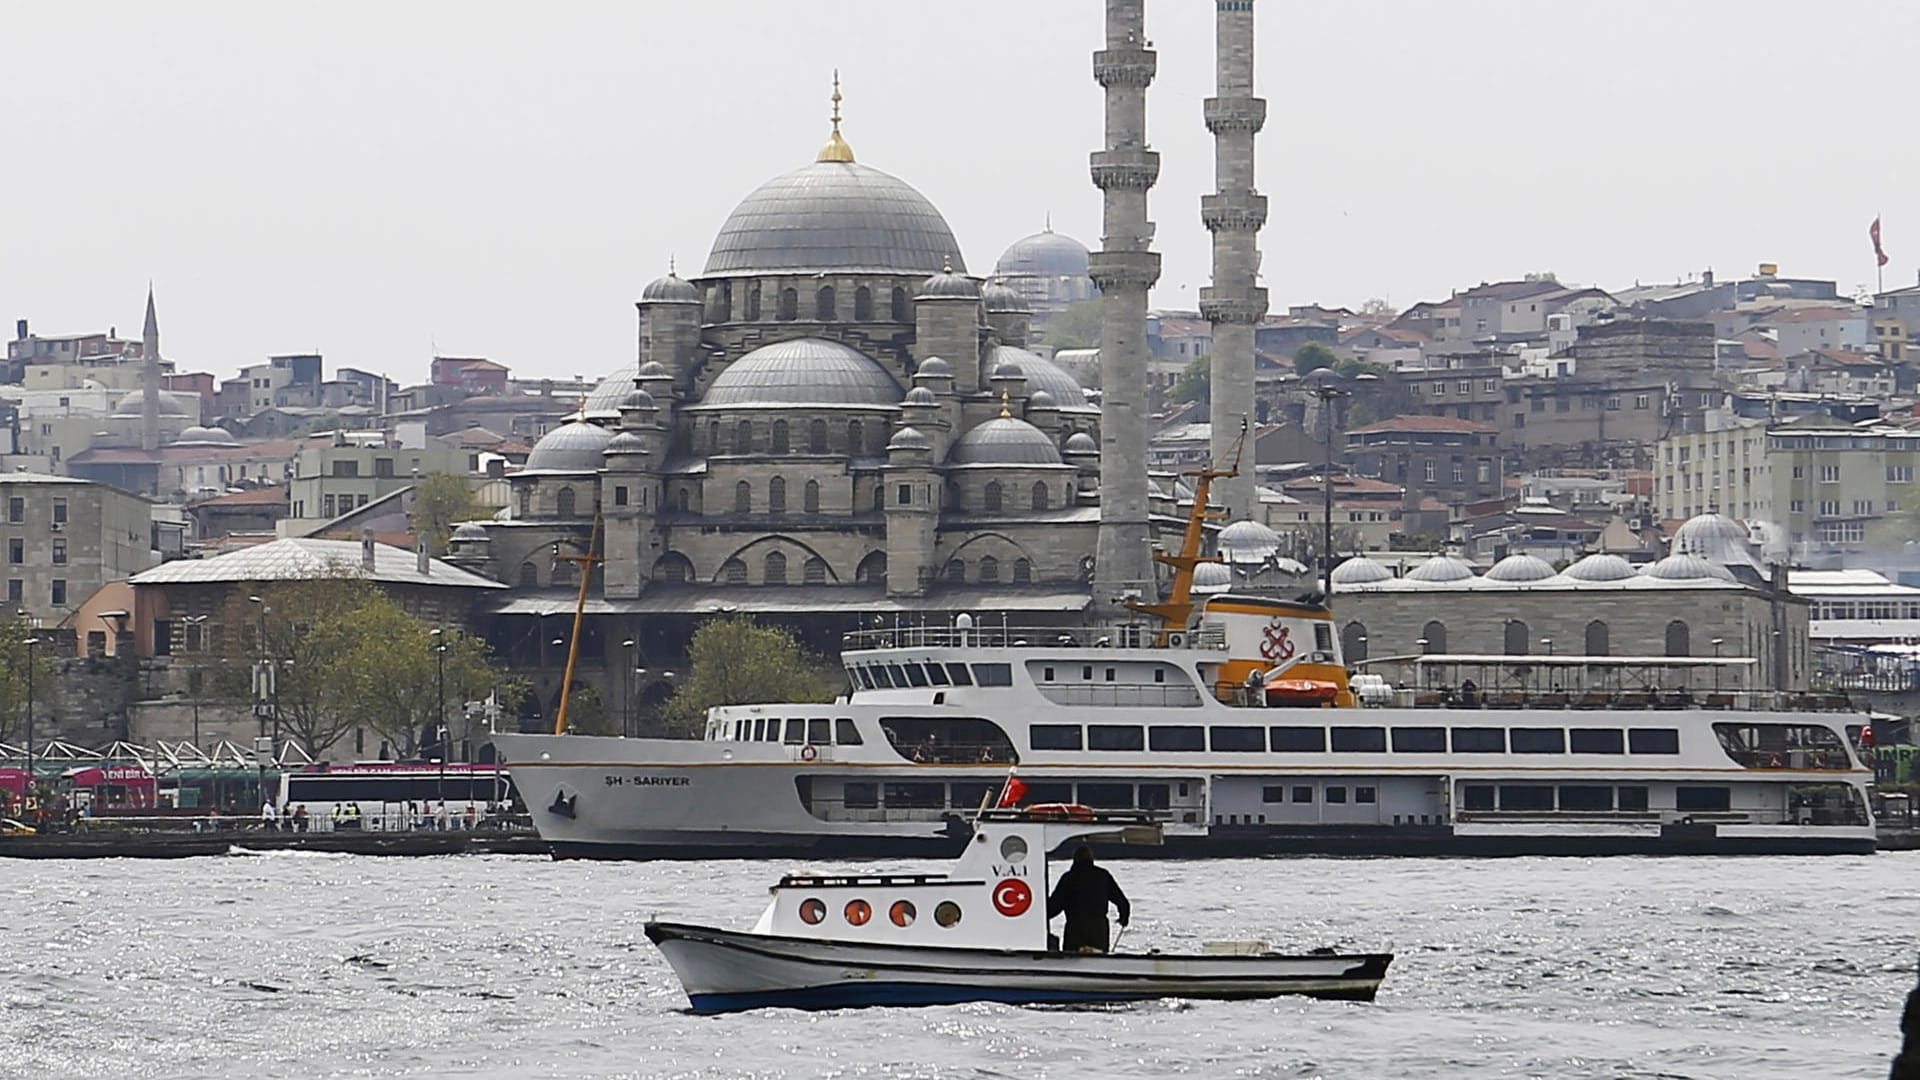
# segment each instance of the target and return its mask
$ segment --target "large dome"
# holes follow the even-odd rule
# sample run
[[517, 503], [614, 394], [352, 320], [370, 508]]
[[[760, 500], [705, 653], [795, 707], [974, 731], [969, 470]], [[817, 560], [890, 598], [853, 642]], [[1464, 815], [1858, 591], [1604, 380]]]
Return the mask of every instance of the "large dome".
[[802, 338], [761, 346], [732, 363], [715, 380], [701, 400], [699, 408], [757, 406], [895, 406], [902, 400], [901, 388], [881, 366], [852, 347], [820, 339]]
[[1064, 409], [1092, 409], [1084, 395], [1083, 389], [1075, 378], [1050, 360], [1028, 350], [1006, 345], [998, 345], [993, 348], [986, 364], [987, 370], [996, 372], [1002, 364], [1011, 364], [1020, 369], [1026, 381], [1029, 392], [1043, 390], [1052, 396], [1057, 407]]
[[995, 266], [995, 276], [1012, 277], [1085, 277], [1088, 273], [1090, 254], [1087, 248], [1071, 238], [1049, 229], [1016, 241], [1003, 252]]
[[612, 437], [611, 431], [594, 424], [576, 421], [554, 429], [539, 439], [530, 453], [526, 463], [526, 470], [542, 470], [566, 472], [597, 472], [604, 464], [603, 454]]
[[1001, 417], [986, 422], [970, 430], [955, 443], [950, 455], [953, 463], [960, 465], [1059, 465], [1061, 459], [1051, 440], [1044, 432], [1023, 420]]
[[959, 247], [941, 213], [913, 187], [885, 172], [851, 161], [817, 161], [766, 182], [739, 203], [716, 236], [704, 270], [704, 277], [744, 277], [765, 274], [834, 273], [937, 274], [949, 263], [955, 272], [966, 273]]
[[1216, 543], [1221, 556], [1229, 562], [1239, 564], [1258, 564], [1276, 555], [1280, 546], [1280, 538], [1270, 527], [1256, 520], [1244, 519], [1227, 524], [1218, 535]]
[[635, 389], [638, 372], [637, 360], [604, 377], [587, 396], [583, 410], [584, 416], [617, 416], [621, 403]]

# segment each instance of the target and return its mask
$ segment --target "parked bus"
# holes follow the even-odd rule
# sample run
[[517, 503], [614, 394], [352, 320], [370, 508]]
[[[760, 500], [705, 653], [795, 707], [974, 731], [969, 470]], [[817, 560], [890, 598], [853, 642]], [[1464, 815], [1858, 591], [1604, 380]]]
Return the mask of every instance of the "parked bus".
[[401, 762], [368, 762], [337, 766], [319, 765], [281, 775], [278, 802], [283, 824], [304, 806], [309, 830], [324, 831], [340, 828], [387, 831], [445, 828], [466, 828], [503, 818], [516, 795], [506, 770], [492, 764]]

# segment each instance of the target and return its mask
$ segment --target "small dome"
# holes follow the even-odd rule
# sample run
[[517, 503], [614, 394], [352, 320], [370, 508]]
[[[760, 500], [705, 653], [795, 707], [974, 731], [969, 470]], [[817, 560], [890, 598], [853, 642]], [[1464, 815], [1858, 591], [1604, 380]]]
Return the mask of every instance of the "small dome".
[[1064, 450], [1068, 453], [1099, 453], [1099, 448], [1093, 438], [1085, 432], [1075, 432], [1065, 441]]
[[917, 429], [906, 425], [894, 433], [887, 446], [887, 450], [931, 450], [932, 444], [929, 438]]
[[631, 432], [622, 432], [617, 434], [607, 443], [604, 453], [608, 455], [647, 453], [647, 441], [640, 436]]
[[586, 417], [616, 417], [621, 403], [636, 386], [637, 366], [633, 363], [629, 363], [600, 380], [586, 398], [580, 414]]
[[1025, 374], [1024, 370], [1019, 364], [1009, 361], [998, 363], [992, 370], [991, 378], [998, 379], [1025, 379]]
[[450, 536], [450, 540], [462, 542], [484, 542], [490, 539], [489, 535], [484, 527], [476, 522], [466, 522], [459, 525]]
[[916, 295], [916, 299], [959, 299], [976, 300], [981, 296], [978, 284], [971, 279], [948, 268], [926, 279]]
[[1004, 313], [1025, 314], [1030, 313], [1031, 309], [1024, 299], [1014, 290], [995, 280], [981, 289], [981, 297], [986, 311], [990, 313]]
[[592, 472], [602, 468], [602, 456], [613, 436], [607, 429], [582, 421], [574, 421], [552, 430], [538, 440], [527, 458], [526, 469], [571, 472]]
[[[143, 415], [144, 391], [136, 390], [122, 396], [117, 402], [112, 413], [116, 417], [138, 417]], [[189, 411], [176, 394], [161, 389], [157, 395], [157, 413], [161, 416], [183, 417], [189, 415]]]
[[175, 440], [175, 444], [203, 444], [236, 445], [237, 441], [233, 435], [225, 430], [216, 426], [195, 426], [186, 427]]
[[822, 339], [804, 338], [763, 345], [730, 364], [714, 381], [700, 402], [702, 407], [760, 405], [894, 406], [901, 398], [900, 388], [882, 366], [851, 347]]
[[950, 456], [952, 463], [960, 465], [1057, 465], [1061, 463], [1059, 453], [1045, 433], [1023, 420], [1002, 416], [986, 422], [970, 430], [955, 443]]
[[1028, 404], [1029, 409], [1057, 409], [1057, 403], [1051, 394], [1044, 390], [1036, 390], [1029, 395]]
[[655, 400], [651, 394], [643, 389], [635, 389], [622, 400], [621, 407], [625, 409], [651, 409], [658, 408]]
[[1059, 407], [1072, 409], [1091, 408], [1077, 379], [1053, 361], [1028, 350], [1002, 344], [992, 349], [987, 358], [987, 370], [993, 370], [1002, 364], [1010, 363], [1019, 367], [1027, 381], [1029, 391], [1045, 390], [1054, 398]]
[[691, 284], [671, 271], [666, 277], [656, 279], [645, 286], [640, 297], [642, 303], [670, 303], [699, 304], [701, 300], [698, 290]]
[[663, 364], [655, 360], [651, 360], [639, 366], [636, 372], [636, 377], [642, 379], [671, 378], [670, 373]]
[[1450, 555], [1436, 555], [1423, 562], [1406, 575], [1406, 580], [1434, 584], [1447, 584], [1473, 580], [1474, 574], [1471, 565], [1459, 557]]
[[1652, 579], [1672, 581], [1714, 579], [1733, 581], [1733, 576], [1724, 566], [1707, 560], [1697, 555], [1681, 553], [1667, 556], [1650, 564], [1641, 571], [1643, 576]]
[[1377, 561], [1363, 555], [1349, 558], [1341, 562], [1331, 573], [1331, 581], [1335, 586], [1370, 584], [1393, 580], [1393, 575], [1388, 567]]
[[917, 386], [910, 389], [903, 400], [902, 404], [916, 406], [938, 406], [938, 400], [932, 391], [923, 386]]
[[1054, 232], [1050, 229], [1016, 240], [1003, 252], [996, 264], [995, 271], [997, 276], [1057, 277], [1086, 277], [1091, 254], [1086, 247], [1070, 237]]
[[1669, 549], [1671, 553], [1695, 555], [1721, 566], [1740, 565], [1758, 568], [1758, 563], [1753, 554], [1751, 534], [1747, 526], [1717, 513], [1708, 512], [1689, 519], [1676, 531]]
[[1217, 546], [1222, 557], [1235, 564], [1259, 564], [1278, 553], [1280, 543], [1278, 535], [1264, 523], [1248, 519], [1230, 523], [1222, 529], [1217, 538]]
[[1232, 583], [1231, 569], [1223, 563], [1201, 563], [1194, 567], [1191, 590], [1196, 593], [1212, 594], [1228, 591]]
[[1552, 565], [1535, 555], [1524, 553], [1514, 553], [1496, 562], [1484, 576], [1484, 580], [1511, 583], [1538, 582], [1554, 577], [1556, 573]]
[[1626, 559], [1616, 554], [1606, 553], [1594, 553], [1581, 558], [1562, 572], [1564, 577], [1571, 580], [1585, 582], [1602, 582], [1627, 580], [1636, 576], [1636, 570]]
[[916, 372], [916, 376], [922, 376], [948, 378], [953, 377], [953, 371], [950, 364], [940, 357], [934, 356], [929, 358], [920, 364]]

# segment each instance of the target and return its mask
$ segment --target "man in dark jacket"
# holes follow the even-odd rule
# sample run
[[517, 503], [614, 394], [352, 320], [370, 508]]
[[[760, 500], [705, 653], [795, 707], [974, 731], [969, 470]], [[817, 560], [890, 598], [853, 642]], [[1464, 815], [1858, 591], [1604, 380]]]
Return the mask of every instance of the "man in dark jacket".
[[1105, 869], [1095, 865], [1091, 849], [1082, 845], [1074, 855], [1072, 866], [1057, 882], [1048, 901], [1048, 919], [1064, 913], [1066, 917], [1062, 946], [1065, 952], [1095, 951], [1103, 953], [1108, 952], [1110, 929], [1107, 919], [1108, 903], [1117, 908], [1120, 927], [1128, 926], [1130, 918], [1130, 903], [1113, 878]]

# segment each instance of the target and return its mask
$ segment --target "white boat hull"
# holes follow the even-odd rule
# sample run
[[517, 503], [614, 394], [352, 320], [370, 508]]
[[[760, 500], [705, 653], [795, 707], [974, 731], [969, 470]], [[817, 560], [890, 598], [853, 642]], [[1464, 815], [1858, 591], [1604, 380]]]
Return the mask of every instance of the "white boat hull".
[[1386, 954], [1279, 956], [1211, 956], [1140, 954], [1071, 954], [1014, 950], [881, 945], [766, 935], [655, 921], [645, 929], [679, 976], [695, 1012], [725, 1012], [769, 1007], [840, 1008], [874, 1005], [927, 1005], [987, 1001], [1015, 1004], [1117, 1002], [1169, 997], [1239, 999], [1300, 995], [1343, 1000], [1372, 1000], [1392, 958]]

